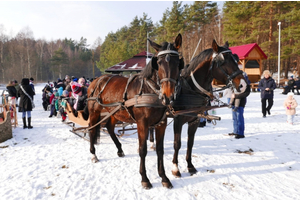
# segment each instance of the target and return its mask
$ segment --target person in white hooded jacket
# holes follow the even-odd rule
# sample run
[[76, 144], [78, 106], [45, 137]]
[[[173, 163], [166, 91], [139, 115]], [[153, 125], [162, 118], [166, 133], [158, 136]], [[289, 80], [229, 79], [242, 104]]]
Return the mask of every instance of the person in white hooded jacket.
[[293, 124], [295, 113], [296, 115], [296, 107], [298, 106], [297, 102], [294, 98], [294, 93], [292, 92], [290, 92], [287, 94], [287, 98], [284, 102], [283, 106], [285, 107], [286, 111], [287, 119], [287, 123], [292, 124]]

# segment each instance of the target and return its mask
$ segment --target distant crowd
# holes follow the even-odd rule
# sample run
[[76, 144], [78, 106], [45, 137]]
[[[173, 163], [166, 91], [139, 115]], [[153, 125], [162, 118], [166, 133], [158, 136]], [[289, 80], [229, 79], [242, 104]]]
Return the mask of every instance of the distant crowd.
[[75, 116], [77, 116], [77, 110], [83, 110], [86, 104], [87, 94], [87, 89], [92, 80], [84, 77], [84, 76], [79, 78], [72, 76], [66, 75], [64, 79], [58, 78], [57, 82], [48, 82], [41, 92], [43, 92], [42, 97], [43, 102], [42, 104], [45, 111], [50, 111], [49, 117], [57, 116], [58, 112], [62, 118], [63, 123], [66, 119], [67, 115], [66, 111], [67, 103], [70, 105]]

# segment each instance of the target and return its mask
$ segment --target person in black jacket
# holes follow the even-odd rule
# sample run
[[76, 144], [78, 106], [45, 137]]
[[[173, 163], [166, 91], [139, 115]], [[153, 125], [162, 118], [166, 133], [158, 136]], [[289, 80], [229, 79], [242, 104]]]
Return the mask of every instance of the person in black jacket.
[[[18, 91], [18, 97], [20, 97], [19, 104], [19, 112], [22, 112], [23, 125], [23, 129], [27, 128], [30, 129], [34, 127], [32, 126], [31, 125], [31, 112], [33, 108], [33, 97], [35, 94], [32, 88], [29, 84], [29, 79], [27, 78], [23, 78], [21, 82], [20, 88]], [[26, 124], [26, 115], [27, 113], [28, 127]]]
[[[294, 87], [294, 88], [297, 92], [297, 95], [300, 95], [299, 91], [300, 87], [300, 79], [298, 76], [295, 82]], [[294, 93], [294, 90], [293, 91]]]
[[[260, 80], [258, 87], [261, 91], [262, 112], [264, 119], [266, 116], [267, 111], [269, 115], [271, 114], [270, 111], [273, 105], [274, 91], [276, 88], [276, 84], [269, 71], [270, 70], [265, 70], [263, 73], [264, 78]], [[267, 104], [267, 100], [268, 102], [268, 107]]]
[[[245, 92], [237, 94], [232, 93], [234, 97], [233, 101], [233, 105], [236, 105], [231, 107], [232, 109], [233, 128], [233, 133], [229, 133], [230, 136], [235, 136], [235, 140], [236, 139], [244, 138], [245, 123], [244, 122], [244, 109], [247, 101], [247, 97], [250, 93], [251, 90], [249, 89], [251, 88], [249, 83], [248, 78], [246, 74], [244, 74], [244, 76], [247, 82], [241, 87], [246, 87], [246, 88]], [[239, 102], [239, 106], [237, 108], [235, 101], [237, 101]]]
[[16, 103], [17, 91], [15, 87], [15, 81], [9, 81], [8, 85], [6, 85], [6, 88], [9, 94], [8, 95], [8, 102], [11, 107], [14, 107]]

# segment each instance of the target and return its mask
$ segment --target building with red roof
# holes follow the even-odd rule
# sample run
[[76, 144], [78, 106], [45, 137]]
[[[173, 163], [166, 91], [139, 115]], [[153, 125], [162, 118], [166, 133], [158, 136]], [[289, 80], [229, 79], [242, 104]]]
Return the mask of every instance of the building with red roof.
[[137, 54], [135, 55], [131, 58], [125, 61], [119, 63], [105, 70], [105, 72], [107, 72], [117, 74], [124, 72], [128, 72], [132, 73], [133, 72], [137, 72], [137, 73], [143, 70], [146, 65], [150, 60], [154, 54], [144, 51]]
[[258, 45], [257, 43], [251, 43], [253, 44], [248, 44], [239, 46], [229, 47], [233, 54], [234, 53], [238, 55], [239, 59], [240, 59], [239, 64], [240, 69], [247, 73], [248, 76], [251, 83], [255, 83], [259, 81], [261, 79], [262, 69], [262, 60], [267, 59], [266, 55]]

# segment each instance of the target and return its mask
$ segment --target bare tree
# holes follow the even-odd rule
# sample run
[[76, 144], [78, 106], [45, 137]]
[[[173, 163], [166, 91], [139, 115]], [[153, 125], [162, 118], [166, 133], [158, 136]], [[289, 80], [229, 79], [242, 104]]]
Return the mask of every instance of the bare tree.
[[5, 76], [4, 63], [4, 44], [7, 42], [8, 38], [4, 33], [5, 31], [4, 25], [2, 24], [0, 24], [0, 66], [2, 74], [2, 80], [5, 80]]
[[40, 72], [40, 80], [43, 80], [43, 68], [42, 70], [43, 66], [43, 58], [45, 51], [44, 53], [45, 42], [46, 44], [45, 40], [40, 39], [40, 41], [39, 39], [36, 43], [37, 53], [39, 58], [39, 62], [36, 72], [36, 77], [38, 77], [38, 72]]

